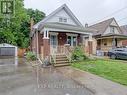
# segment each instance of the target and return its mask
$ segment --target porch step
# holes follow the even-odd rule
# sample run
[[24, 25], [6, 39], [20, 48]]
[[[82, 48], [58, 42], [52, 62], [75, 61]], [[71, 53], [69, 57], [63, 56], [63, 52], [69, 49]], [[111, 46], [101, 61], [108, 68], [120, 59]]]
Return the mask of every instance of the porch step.
[[56, 62], [59, 61], [68, 61], [68, 59], [66, 58], [56, 58]]
[[56, 58], [66, 58], [66, 55], [56, 55]]
[[61, 63], [63, 64], [54, 64], [54, 67], [58, 67], [69, 66], [71, 64], [67, 63], [69, 64], [65, 63]]
[[56, 65], [57, 64], [69, 63], [68, 61], [56, 61]]
[[67, 55], [61, 54], [58, 55], [57, 53], [56, 58], [56, 64], [55, 62], [54, 67], [69, 66], [69, 64], [70, 66], [69, 61], [66, 56]]

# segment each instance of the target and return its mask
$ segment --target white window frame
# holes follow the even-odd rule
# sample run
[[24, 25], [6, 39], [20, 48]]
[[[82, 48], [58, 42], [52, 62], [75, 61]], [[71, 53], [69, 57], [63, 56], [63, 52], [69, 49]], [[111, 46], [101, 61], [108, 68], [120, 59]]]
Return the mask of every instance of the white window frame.
[[68, 19], [64, 17], [59, 17], [59, 22], [62, 23], [67, 23]]
[[67, 37], [67, 40], [69, 35], [71, 38], [71, 46], [75, 46], [73, 44], [73, 37], [76, 37], [76, 47], [77, 45], [77, 38], [78, 34], [74, 34], [66, 33]]
[[110, 26], [110, 31], [111, 33], [115, 33], [115, 27], [114, 26]]
[[58, 33], [49, 32], [51, 33], [49, 33], [50, 35], [50, 47], [51, 45], [51, 36], [56, 36], [56, 46], [58, 46]]

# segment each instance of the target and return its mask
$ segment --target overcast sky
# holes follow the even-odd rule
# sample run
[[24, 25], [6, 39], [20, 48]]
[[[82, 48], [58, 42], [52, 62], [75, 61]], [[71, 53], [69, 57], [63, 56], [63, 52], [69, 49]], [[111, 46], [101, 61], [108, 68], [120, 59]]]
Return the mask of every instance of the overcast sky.
[[[120, 25], [122, 25], [127, 24], [127, 12], [127, 8], [123, 10], [118, 13], [111, 16], [109, 16], [109, 15], [117, 11], [118, 10], [123, 8], [127, 6], [127, 0], [24, 0], [25, 6], [26, 8], [30, 8], [37, 9], [44, 12], [47, 15], [59, 7], [63, 4], [67, 4], [67, 5], [79, 20], [84, 26], [85, 23], [92, 24], [93, 24], [101, 20], [101, 21], [112, 17], [115, 17], [119, 24]], [[103, 17], [108, 16], [110, 17], [108, 17], [105, 18]], [[126, 19], [122, 19], [125, 18], [126, 18]]]

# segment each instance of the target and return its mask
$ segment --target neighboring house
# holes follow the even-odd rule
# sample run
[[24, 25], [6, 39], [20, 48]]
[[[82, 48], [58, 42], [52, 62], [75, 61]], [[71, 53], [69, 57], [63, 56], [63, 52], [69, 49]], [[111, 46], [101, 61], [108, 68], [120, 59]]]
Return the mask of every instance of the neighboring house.
[[[92, 31], [94, 30], [90, 29], [84, 28], [82, 24], [79, 21], [74, 15], [68, 7], [65, 4], [63, 5], [50, 14], [45, 18], [41, 21], [34, 25], [32, 30], [31, 33], [31, 47], [32, 51], [38, 54], [38, 56], [39, 56], [44, 59], [52, 55], [61, 54], [66, 54], [68, 57], [68, 50], [64, 49], [69, 46], [72, 47], [72, 48], [81, 44], [83, 44], [84, 38], [86, 37], [88, 38], [89, 36], [89, 40], [93, 39], [92, 38]], [[92, 45], [91, 41], [89, 41], [89, 50], [93, 51], [92, 50]]]
[[[122, 26], [120, 27], [123, 33], [123, 34], [127, 36], [127, 25]], [[123, 40], [122, 43], [123, 46], [127, 46], [127, 40]]]
[[117, 47], [123, 46], [122, 45], [122, 40], [127, 39], [127, 35], [125, 35], [123, 34], [121, 29], [118, 24], [114, 18], [112, 18], [101, 22], [88, 27], [89, 28], [97, 30], [98, 31], [94, 31], [93, 34], [94, 41], [94, 45], [96, 48], [96, 50], [94, 50], [94, 54], [95, 54], [99, 51], [104, 53], [104, 55], [107, 55], [107, 53], [109, 50], [110, 49]]

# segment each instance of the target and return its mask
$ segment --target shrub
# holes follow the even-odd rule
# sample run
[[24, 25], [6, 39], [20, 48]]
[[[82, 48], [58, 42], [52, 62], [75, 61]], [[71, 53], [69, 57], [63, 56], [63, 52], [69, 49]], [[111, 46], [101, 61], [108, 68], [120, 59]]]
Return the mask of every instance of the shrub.
[[71, 56], [72, 60], [73, 61], [81, 61], [87, 59], [87, 57], [84, 53], [84, 52], [81, 47], [77, 46], [79, 47], [76, 47], [72, 53], [72, 58]]
[[28, 60], [32, 60], [32, 61], [36, 60], [36, 55], [35, 54], [31, 52], [27, 52], [26, 57]]

